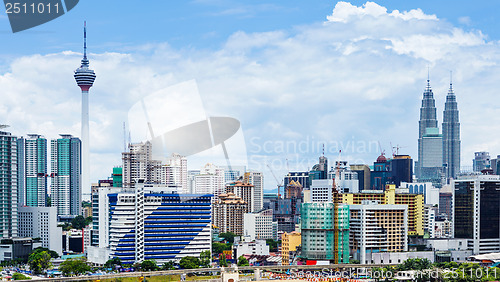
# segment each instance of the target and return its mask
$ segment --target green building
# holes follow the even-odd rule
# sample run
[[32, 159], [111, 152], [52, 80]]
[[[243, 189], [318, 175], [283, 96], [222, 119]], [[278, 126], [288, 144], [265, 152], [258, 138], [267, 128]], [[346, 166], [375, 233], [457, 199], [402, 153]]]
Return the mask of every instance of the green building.
[[[16, 237], [18, 235], [17, 228], [18, 223], [17, 221], [18, 213], [17, 209], [18, 203], [18, 179], [17, 175], [18, 165], [17, 160], [18, 156], [17, 145], [17, 137], [10, 135], [12, 133], [0, 131], [0, 238]], [[7, 127], [0, 125], [0, 129]]]
[[112, 175], [113, 183], [113, 187], [122, 187], [122, 174], [123, 168], [121, 167], [115, 167], [114, 166]]
[[[302, 258], [313, 260], [329, 260], [333, 263], [349, 263], [349, 205], [338, 205], [338, 217], [337, 224], [335, 224], [335, 205], [331, 202], [319, 202], [317, 203], [303, 203], [301, 210]], [[336, 261], [335, 251], [338, 256], [338, 261]], [[336, 231], [338, 234], [338, 238], [335, 238]]]
[[[25, 189], [25, 199], [22, 200], [27, 206], [36, 207], [45, 207], [47, 198], [47, 140], [40, 135], [34, 134], [29, 134], [27, 139], [25, 141], [24, 148], [17, 148], [20, 150], [24, 149], [25, 159], [24, 157]], [[19, 174], [19, 178], [23, 177]], [[19, 160], [21, 163], [23, 160]]]

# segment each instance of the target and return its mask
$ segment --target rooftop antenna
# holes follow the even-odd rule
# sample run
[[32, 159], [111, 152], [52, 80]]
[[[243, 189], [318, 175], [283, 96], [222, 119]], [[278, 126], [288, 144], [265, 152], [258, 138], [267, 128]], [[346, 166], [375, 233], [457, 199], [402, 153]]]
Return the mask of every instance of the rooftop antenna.
[[325, 147], [324, 143], [323, 142], [322, 149], [322, 154], [324, 158]]

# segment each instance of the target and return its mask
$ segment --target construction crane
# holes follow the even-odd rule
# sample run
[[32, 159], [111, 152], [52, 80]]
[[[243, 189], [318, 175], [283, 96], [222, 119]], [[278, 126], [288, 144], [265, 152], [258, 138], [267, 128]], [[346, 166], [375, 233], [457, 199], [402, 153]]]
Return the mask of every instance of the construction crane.
[[332, 200], [334, 204], [334, 264], [338, 264], [339, 262], [339, 211], [338, 211], [340, 199], [340, 194], [338, 188], [336, 184], [336, 180], [340, 180], [340, 166], [341, 154], [341, 150], [339, 150], [339, 158], [336, 165], [335, 172], [335, 177], [332, 181]]
[[[397, 155], [399, 155], [399, 149], [406, 148], [406, 146], [403, 147], [398, 144], [397, 145], [393, 147], [391, 142], [391, 146], [393, 150], [393, 156], [394, 158]], [[394, 150], [395, 148], [396, 150], [395, 152]]]
[[278, 191], [278, 198], [281, 198], [280, 189], [281, 186], [283, 186], [283, 181], [280, 183], [278, 179], [272, 169], [269, 165], [268, 163], [267, 166], [272, 174], [275, 180], [276, 180]]

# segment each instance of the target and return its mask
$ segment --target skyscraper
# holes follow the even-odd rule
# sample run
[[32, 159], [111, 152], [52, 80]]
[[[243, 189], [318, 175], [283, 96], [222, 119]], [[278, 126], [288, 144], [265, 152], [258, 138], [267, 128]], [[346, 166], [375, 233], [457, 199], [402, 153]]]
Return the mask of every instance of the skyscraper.
[[420, 178], [422, 173], [421, 169], [423, 164], [424, 150], [423, 138], [427, 131], [426, 128], [437, 128], [438, 126], [436, 108], [432, 90], [430, 86], [430, 81], [428, 78], [427, 82], [427, 86], [423, 94], [423, 98], [422, 103], [420, 110], [419, 130], [418, 149], [418, 162], [416, 168], [416, 172], [417, 178]]
[[81, 181], [81, 143], [80, 139], [72, 136], [62, 134], [61, 138], [51, 140], [51, 169], [52, 183], [51, 190], [52, 206], [56, 206], [58, 215], [72, 215], [76, 216], [81, 214], [81, 200], [82, 196]]
[[447, 95], [445, 105], [445, 109], [443, 113], [443, 121], [442, 125], [443, 135], [443, 163], [445, 166], [445, 176], [448, 178], [455, 178], [460, 171], [460, 155], [461, 149], [460, 132], [459, 113], [457, 105], [456, 97], [453, 90], [451, 80], [450, 83], [450, 88]]
[[92, 86], [95, 80], [96, 76], [93, 70], [89, 68], [89, 61], [87, 58], [86, 33], [86, 22], [84, 25], [84, 55], [79, 68], [75, 71], [74, 76], [75, 79], [82, 92], [82, 107], [81, 136], [82, 140], [81, 144], [82, 166], [81, 186], [90, 192], [90, 175], [89, 152], [89, 109], [88, 102], [89, 90]]
[[[25, 205], [33, 207], [46, 207], [47, 189], [47, 140], [39, 134], [29, 134], [27, 139], [25, 141], [24, 153], [25, 157], [24, 159], [25, 171], [25, 184], [26, 188], [25, 193]], [[22, 148], [18, 149], [22, 151]]]
[[244, 182], [247, 183], [254, 185], [254, 191], [253, 208], [252, 210], [256, 212], [256, 211], [260, 211], [263, 207], [263, 192], [264, 194], [263, 187], [264, 185], [263, 172], [252, 171], [250, 172], [246, 172], [244, 175]]
[[[0, 238], [15, 237], [18, 235], [18, 219], [17, 188], [18, 181], [17, 170], [17, 137], [13, 136], [8, 132], [0, 131], [0, 210]], [[7, 126], [0, 125], [0, 130]]]

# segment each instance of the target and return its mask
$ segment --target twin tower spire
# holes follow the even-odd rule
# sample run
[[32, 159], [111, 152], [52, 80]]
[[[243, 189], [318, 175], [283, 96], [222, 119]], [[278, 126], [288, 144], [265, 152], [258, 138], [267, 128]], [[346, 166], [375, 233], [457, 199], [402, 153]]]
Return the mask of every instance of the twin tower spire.
[[442, 183], [442, 179], [455, 178], [460, 171], [460, 148], [461, 144], [460, 137], [460, 132], [459, 113], [455, 94], [453, 90], [452, 78], [450, 72], [450, 87], [446, 99], [442, 125], [442, 134], [439, 133], [437, 114], [433, 92], [430, 85], [430, 79], [428, 75], [427, 85], [423, 94], [422, 104], [420, 110], [418, 150], [418, 161], [416, 164], [416, 176], [420, 180], [433, 182], [436, 186], [440, 187]]

